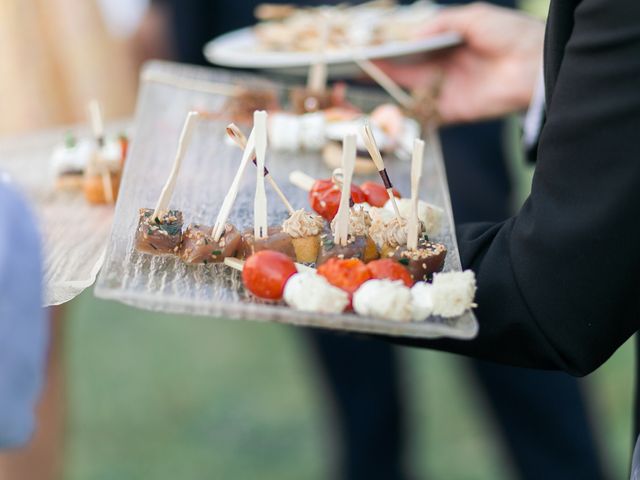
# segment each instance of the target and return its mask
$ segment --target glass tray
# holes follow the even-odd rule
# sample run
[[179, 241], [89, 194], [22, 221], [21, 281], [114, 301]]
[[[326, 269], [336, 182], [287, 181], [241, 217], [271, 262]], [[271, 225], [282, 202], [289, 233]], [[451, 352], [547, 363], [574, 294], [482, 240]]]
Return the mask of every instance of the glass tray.
[[[125, 169], [106, 257], [94, 293], [101, 298], [116, 300], [137, 307], [156, 311], [283, 323], [357, 332], [381, 333], [394, 336], [474, 338], [479, 328], [472, 312], [455, 319], [430, 318], [421, 322], [401, 323], [374, 319], [348, 314], [323, 314], [299, 312], [284, 305], [257, 303], [249, 298], [243, 287], [239, 272], [223, 265], [187, 265], [172, 257], [160, 257], [137, 253], [133, 246], [139, 207], [153, 208], [171, 167], [185, 115], [190, 110], [220, 112], [226, 101], [225, 97], [212, 91], [205, 82], [250, 85], [270, 85], [284, 95], [287, 88], [281, 84], [271, 84], [263, 78], [220, 70], [163, 62], [150, 62], [143, 70], [135, 121], [136, 132]], [[222, 200], [239, 164], [241, 151], [225, 141], [225, 129], [228, 119], [198, 121], [194, 130], [191, 146], [185, 156], [170, 207], [183, 211], [185, 225], [192, 222], [212, 225]], [[448, 250], [445, 271], [461, 269], [444, 166], [426, 155], [422, 188], [422, 199], [445, 209], [442, 232], [432, 239], [446, 244]], [[267, 166], [295, 208], [309, 208], [307, 194], [288, 183], [288, 173], [296, 168], [316, 178], [327, 177], [331, 174], [318, 154], [267, 151]], [[230, 221], [242, 230], [252, 225], [253, 199], [256, 169], [249, 166]], [[409, 162], [390, 158], [385, 164], [396, 187], [407, 197], [409, 191]], [[388, 100], [376, 91], [350, 89], [349, 100], [366, 109]], [[286, 211], [267, 183], [269, 224], [279, 224], [286, 216]], [[239, 125], [245, 133], [249, 134], [250, 125]], [[357, 177], [356, 182], [363, 182], [368, 177]]]

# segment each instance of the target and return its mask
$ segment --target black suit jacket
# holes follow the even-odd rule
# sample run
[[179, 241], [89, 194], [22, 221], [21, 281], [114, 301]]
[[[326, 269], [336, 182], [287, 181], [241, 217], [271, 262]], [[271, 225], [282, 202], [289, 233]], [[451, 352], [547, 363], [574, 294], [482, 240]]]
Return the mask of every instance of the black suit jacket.
[[563, 370], [576, 375], [584, 375], [597, 368], [640, 327], [640, 0], [552, 0], [545, 43], [545, 70], [547, 117], [541, 133], [531, 194], [517, 216], [498, 224], [472, 224], [459, 227], [459, 242], [463, 265], [474, 270], [478, 276], [477, 310], [480, 326], [479, 338], [469, 342], [448, 340], [424, 341], [401, 341], [407, 344], [439, 349], [520, 366]]

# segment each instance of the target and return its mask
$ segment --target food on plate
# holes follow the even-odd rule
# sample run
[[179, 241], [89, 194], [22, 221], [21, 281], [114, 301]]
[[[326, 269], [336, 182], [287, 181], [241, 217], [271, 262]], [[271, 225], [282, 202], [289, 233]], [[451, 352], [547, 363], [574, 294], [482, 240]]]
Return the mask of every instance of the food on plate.
[[72, 132], [67, 132], [64, 142], [54, 148], [51, 159], [51, 169], [56, 181], [56, 188], [62, 190], [81, 190], [83, 183], [83, 179], [85, 170], [95, 150], [95, 143], [87, 139], [78, 139]]
[[[365, 181], [360, 186], [366, 197], [368, 204], [374, 207], [384, 207], [389, 201], [389, 197], [386, 189], [383, 184], [371, 181]], [[401, 198], [400, 194], [397, 190], [393, 189], [393, 193], [396, 198]], [[390, 205], [392, 209], [391, 203]]]
[[[328, 141], [322, 150], [322, 157], [327, 167], [333, 170], [340, 167], [342, 151], [340, 144], [338, 142]], [[377, 171], [374, 163], [370, 159], [359, 154], [355, 159], [354, 173], [358, 175], [368, 175], [376, 172]]]
[[353, 306], [354, 310], [357, 314], [386, 320], [402, 322], [408, 322], [412, 320], [413, 310], [411, 289], [399, 280], [377, 279], [373, 279], [366, 282], [360, 286], [353, 296]]
[[169, 210], [163, 213], [158, 217], [153, 217], [154, 209], [141, 208], [139, 211], [139, 217], [135, 240], [135, 246], [138, 251], [155, 255], [160, 255], [177, 254], [182, 238], [183, 217], [182, 212], [175, 210]]
[[[426, 202], [422, 200], [418, 200], [417, 210], [418, 214], [418, 218], [422, 225], [423, 231], [430, 236], [434, 236], [440, 233], [444, 216], [444, 210], [441, 208]], [[403, 218], [408, 218], [411, 214], [411, 199], [400, 198], [395, 201], [400, 214]], [[384, 207], [386, 210], [392, 213], [394, 212], [393, 206], [389, 200]]]
[[246, 259], [258, 252], [265, 250], [277, 251], [283, 254], [292, 260], [296, 260], [296, 251], [291, 236], [283, 231], [282, 226], [269, 226], [267, 230], [267, 235], [261, 238], [256, 238], [255, 233], [253, 228], [249, 230], [245, 230], [242, 234], [241, 256]]
[[285, 112], [276, 112], [270, 115], [269, 126], [269, 136], [270, 146], [275, 150], [280, 151], [295, 152], [300, 150], [309, 151], [318, 151], [322, 149], [326, 142], [325, 133], [325, 118], [324, 114], [320, 112], [298, 115]]
[[435, 274], [432, 283], [418, 282], [411, 289], [413, 309], [413, 319], [418, 322], [425, 319], [431, 315], [436, 315], [446, 318], [457, 317], [476, 306], [474, 299], [476, 291], [476, 281], [474, 271], [466, 270], [462, 272], [447, 272]]
[[303, 209], [300, 209], [293, 212], [284, 222], [282, 226], [282, 231], [291, 237], [291, 242], [295, 252], [296, 260], [301, 263], [313, 263], [317, 260], [320, 248], [320, 238], [324, 225], [322, 217], [308, 212]]
[[245, 263], [242, 272], [242, 277], [245, 287], [254, 295], [259, 298], [269, 300], [279, 300], [282, 298], [286, 283], [297, 271], [295, 264], [290, 258], [280, 252], [268, 250], [264, 250], [256, 253], [248, 258]]
[[295, 114], [300, 114], [318, 112], [329, 108], [335, 106], [334, 101], [334, 97], [331, 89], [325, 89], [321, 91], [311, 89], [304, 87], [296, 87], [291, 90], [290, 95], [290, 99], [292, 110]]
[[375, 244], [368, 233], [371, 222], [371, 218], [366, 210], [358, 206], [354, 206], [349, 213], [347, 237], [346, 242], [341, 242], [336, 238], [337, 216], [332, 222], [329, 229], [322, 234], [320, 250], [317, 261], [317, 265], [321, 265], [329, 259], [334, 257], [341, 258], [358, 258], [366, 263], [379, 257], [378, 252]]
[[391, 259], [387, 258], [383, 259], [374, 260], [368, 263], [367, 267], [371, 273], [372, 278], [380, 280], [384, 279], [387, 280], [400, 281], [408, 287], [411, 287], [414, 283], [412, 276], [406, 268], [401, 264]]
[[112, 171], [104, 166], [98, 169], [88, 168], [83, 179], [83, 192], [86, 199], [89, 203], [96, 204], [111, 204], [116, 201], [119, 190], [121, 176], [120, 171]]
[[264, 110], [279, 110], [279, 105], [277, 93], [275, 90], [267, 88], [248, 88], [240, 87], [237, 94], [229, 98], [222, 110], [236, 123], [252, 123], [255, 111]]
[[[309, 199], [312, 209], [328, 221], [332, 221], [336, 215], [339, 208], [341, 193], [341, 183], [334, 171], [334, 176], [330, 179], [316, 180], [309, 192]], [[350, 188], [351, 194], [351, 198], [355, 204], [366, 202], [366, 196], [362, 190], [356, 185], [352, 184]]]
[[139, 208], [139, 218], [135, 241], [136, 249], [142, 252], [153, 254], [177, 254], [182, 240], [183, 215], [179, 210], [169, 209], [168, 206], [172, 196], [185, 152], [188, 146], [194, 124], [198, 116], [197, 112], [192, 111], [187, 114], [179, 140], [176, 155], [170, 172], [154, 209], [144, 208]]
[[326, 278], [329, 283], [343, 290], [351, 295], [365, 282], [371, 279], [371, 273], [364, 262], [356, 258], [348, 258], [342, 259], [336, 258], [332, 258], [318, 267], [318, 274]]
[[396, 217], [391, 214], [386, 214], [382, 213], [378, 210], [371, 210], [372, 221], [369, 230], [369, 235], [376, 245], [382, 258], [386, 258], [392, 256], [398, 246], [406, 246], [408, 238], [407, 235], [408, 222], [403, 218]]
[[424, 25], [435, 13], [435, 8], [433, 3], [422, 0], [410, 5], [398, 5], [394, 2], [370, 2], [359, 5], [320, 6], [309, 8], [280, 7], [256, 10], [259, 20], [265, 20], [253, 27], [261, 50], [282, 52], [293, 51], [316, 52], [321, 48], [332, 51], [359, 49], [388, 42], [405, 42], [421, 38], [420, 33]]
[[406, 246], [398, 246], [392, 251], [387, 253], [387, 258], [391, 258], [405, 266], [411, 274], [415, 281], [426, 281], [430, 279], [434, 273], [440, 272], [444, 266], [447, 250], [443, 244], [432, 242], [421, 238], [416, 249], [411, 249]]
[[325, 277], [314, 272], [297, 273], [290, 277], [285, 286], [284, 291], [284, 299], [287, 304], [296, 310], [321, 313], [341, 313], [347, 308], [350, 302], [349, 294], [346, 291], [331, 284]]
[[190, 224], [185, 230], [182, 236], [182, 241], [178, 253], [179, 257], [186, 263], [193, 264], [199, 264], [218, 263], [223, 262], [225, 258], [235, 257], [242, 244], [242, 237], [236, 227], [228, 222], [220, 239], [216, 241], [213, 237], [213, 232], [212, 227], [199, 224]]

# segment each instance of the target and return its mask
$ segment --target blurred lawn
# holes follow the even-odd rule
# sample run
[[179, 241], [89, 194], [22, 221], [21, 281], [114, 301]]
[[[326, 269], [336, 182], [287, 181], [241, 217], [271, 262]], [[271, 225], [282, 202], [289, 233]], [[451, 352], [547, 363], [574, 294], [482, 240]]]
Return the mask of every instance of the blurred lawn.
[[[197, 479], [212, 478], [293, 480], [330, 478], [333, 439], [321, 389], [303, 338], [295, 328], [277, 325], [156, 314], [93, 298], [89, 290], [68, 306], [67, 351], [69, 394], [69, 415], [67, 476], [71, 480]], [[407, 350], [405, 356], [413, 427], [410, 457], [418, 477], [459, 480], [510, 478], [510, 469], [488, 419], [459, 359], [449, 355]], [[603, 445], [619, 479], [625, 476], [630, 444], [631, 365], [632, 350], [626, 345], [613, 359], [587, 382], [594, 395], [594, 410]]]

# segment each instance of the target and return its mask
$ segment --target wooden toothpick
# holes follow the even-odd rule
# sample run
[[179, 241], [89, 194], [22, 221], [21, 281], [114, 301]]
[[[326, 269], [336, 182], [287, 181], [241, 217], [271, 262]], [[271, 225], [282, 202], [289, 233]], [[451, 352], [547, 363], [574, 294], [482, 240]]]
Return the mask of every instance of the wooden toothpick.
[[198, 117], [198, 112], [191, 111], [187, 114], [178, 143], [178, 145], [172, 169], [164, 186], [155, 208], [152, 218], [157, 219], [161, 218], [162, 213], [166, 211], [174, 190], [177, 179], [184, 156], [191, 139], [195, 121]]
[[320, 33], [320, 40], [314, 63], [311, 65], [307, 81], [307, 87], [309, 91], [318, 94], [323, 94], [326, 88], [327, 78], [326, 49], [328, 41], [330, 27], [328, 14], [325, 12], [321, 12], [322, 22]]
[[104, 123], [99, 103], [96, 99], [92, 99], [89, 103], [88, 107], [91, 125], [93, 133], [97, 146], [97, 150], [92, 160], [93, 168], [100, 174], [104, 193], [105, 199], [108, 204], [113, 204], [115, 201], [113, 194], [113, 188], [112, 184], [111, 173], [108, 167], [103, 160], [101, 149], [105, 146], [104, 131]]
[[316, 180], [312, 177], [298, 170], [293, 170], [289, 175], [289, 181], [295, 186], [303, 190], [308, 192], [312, 189], [314, 185]]
[[379, 173], [385, 188], [391, 201], [395, 215], [400, 220], [402, 220], [393, 191], [393, 187], [384, 164], [383, 159], [372, 132], [370, 125], [367, 122], [362, 129], [362, 136], [366, 147]]
[[[226, 128], [227, 135], [234, 141], [234, 144], [243, 150], [246, 148], [247, 139], [243, 132], [233, 123], [230, 123]], [[283, 203], [290, 214], [291, 214], [295, 211], [290, 203], [267, 168], [265, 166], [264, 173], [265, 178], [269, 183]], [[253, 155], [252, 162], [257, 166], [255, 155]]]
[[254, 153], [255, 147], [255, 126], [251, 132], [247, 141], [240, 164], [234, 178], [224, 199], [212, 231], [212, 235], [215, 241], [219, 241], [224, 232], [225, 226], [236, 198], [242, 178], [248, 164]]
[[[242, 271], [244, 267], [245, 261], [234, 257], [226, 257], [224, 260], [224, 264], [238, 271]], [[310, 266], [300, 263], [294, 262], [295, 267], [299, 273], [309, 272], [310, 273], [317, 273], [316, 269]]]
[[334, 235], [334, 241], [345, 247], [348, 241], [348, 230], [351, 212], [350, 206], [351, 192], [351, 185], [356, 156], [356, 134], [345, 134], [343, 141], [343, 152], [342, 161], [343, 181], [339, 208], [336, 217], [336, 221]]
[[267, 113], [264, 111], [255, 111], [254, 115], [255, 149], [257, 165], [256, 187], [254, 201], [254, 236], [256, 240], [268, 237], [267, 201], [265, 187], [265, 177], [264, 173], [266, 156], [267, 138]]
[[363, 58], [354, 58], [354, 62], [396, 101], [403, 107], [409, 109], [413, 107], [414, 103], [414, 99], [406, 92], [394, 81], [385, 73], [372, 62]]
[[422, 175], [424, 151], [425, 146], [424, 141], [415, 138], [413, 148], [411, 170], [411, 212], [407, 226], [407, 249], [412, 250], [417, 249], [420, 230], [419, 227], [418, 204], [419, 200], [419, 188]]

